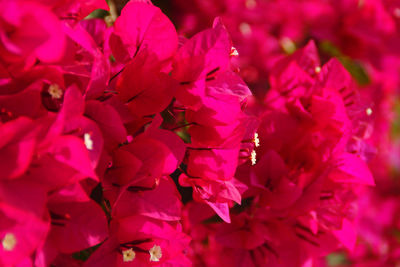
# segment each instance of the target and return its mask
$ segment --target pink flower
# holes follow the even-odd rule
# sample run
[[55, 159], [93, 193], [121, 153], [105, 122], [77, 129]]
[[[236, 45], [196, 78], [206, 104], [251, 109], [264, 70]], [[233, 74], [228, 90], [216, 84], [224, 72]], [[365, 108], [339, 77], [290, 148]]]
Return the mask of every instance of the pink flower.
[[31, 162], [36, 146], [38, 131], [33, 122], [27, 118], [21, 117], [17, 119], [4, 124], [0, 125], [0, 136], [2, 143], [0, 146], [0, 166], [1, 170], [0, 179], [10, 179], [19, 177], [27, 170]]
[[64, 52], [65, 40], [65, 36], [63, 32], [61, 23], [53, 13], [45, 6], [39, 3], [21, 0], [10, 2], [4, 1], [1, 5], [1, 16], [0, 20], [1, 26], [1, 30], [0, 34], [2, 40], [0, 48], [0, 56], [3, 62], [10, 65], [12, 71], [18, 64], [29, 67], [33, 65], [37, 59], [43, 62], [54, 62], [60, 59]]
[[21, 179], [13, 181], [2, 181], [0, 184], [0, 213], [1, 217], [0, 232], [1, 247], [0, 248], [0, 264], [4, 266], [14, 266], [20, 263], [28, 261], [27, 259], [44, 240], [49, 229], [49, 224], [43, 219], [45, 204], [45, 192], [44, 188], [36, 183]]
[[155, 54], [160, 61], [167, 60], [173, 56], [178, 44], [177, 35], [174, 26], [166, 16], [162, 13], [160, 9], [149, 3], [145, 3], [137, 1], [132, 1], [125, 6], [120, 17], [116, 20], [113, 33], [110, 38], [110, 45], [113, 55], [117, 61], [125, 63], [135, 56], [141, 51], [146, 49], [150, 52]]
[[171, 225], [165, 222], [155, 220], [140, 216], [131, 216], [111, 222], [110, 238], [91, 256], [84, 266], [148, 266], [153, 265], [166, 266], [170, 265], [177, 266], [190, 266], [191, 264], [184, 254], [184, 250], [190, 240], [186, 235], [182, 233], [179, 225]]
[[153, 52], [147, 49], [143, 48], [125, 67], [118, 80], [116, 88], [117, 90], [119, 99], [127, 105], [132, 113], [136, 116], [141, 117], [154, 114], [160, 112], [166, 108], [171, 101], [174, 94], [174, 83], [170, 76], [162, 71], [162, 63]]
[[172, 75], [176, 80], [180, 82], [176, 97], [181, 103], [194, 109], [198, 109], [201, 101], [205, 94], [205, 82], [214, 80], [216, 75], [224, 72], [229, 68], [231, 45], [228, 33], [220, 21], [216, 19], [212, 28], [199, 33], [184, 43], [179, 49], [174, 58]]

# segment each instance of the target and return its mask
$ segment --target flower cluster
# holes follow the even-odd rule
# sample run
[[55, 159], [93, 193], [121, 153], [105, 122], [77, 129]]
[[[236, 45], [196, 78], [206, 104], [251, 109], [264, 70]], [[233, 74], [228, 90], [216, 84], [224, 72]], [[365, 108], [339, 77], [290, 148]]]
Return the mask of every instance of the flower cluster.
[[[396, 214], [398, 209], [399, 167], [399, 118], [399, 79], [400, 59], [399, 52], [400, 6], [398, 1], [382, 0], [360, 0], [322, 1], [318, 0], [292, 1], [281, 0], [277, 1], [244, 0], [230, 1], [223, 0], [213, 1], [193, 1], [189, 4], [185, 1], [173, 0], [174, 5], [173, 14], [181, 32], [185, 34], [204, 28], [210, 18], [218, 14], [224, 21], [240, 54], [237, 63], [241, 70], [241, 74], [259, 100], [264, 102], [265, 94], [273, 94], [265, 88], [267, 83], [276, 88], [276, 62], [287, 54], [291, 54], [311, 39], [315, 41], [324, 63], [333, 55], [339, 60], [357, 81], [359, 100], [357, 105], [352, 104], [347, 108], [351, 113], [354, 136], [349, 138], [348, 151], [359, 151], [359, 155], [368, 162], [378, 185], [362, 195], [359, 210], [358, 246], [355, 252], [347, 255], [337, 254], [327, 258], [335, 266], [346, 266], [350, 264], [357, 266], [394, 266], [399, 263], [398, 248], [398, 232], [400, 228]], [[266, 80], [272, 74], [272, 79]]]
[[[342, 1], [338, 7], [328, 1], [284, 1], [195, 1], [200, 7], [197, 14], [182, 13], [181, 33], [191, 33], [189, 38], [179, 35], [168, 17], [148, 0], [130, 0], [119, 12], [112, 1], [99, 0], [86, 1], [78, 0], [48, 1], [30, 0], [0, 1], [0, 231], [0, 266], [8, 266], [274, 266], [319, 266], [322, 257], [338, 249], [352, 251], [356, 245], [358, 230], [366, 236], [366, 242], [388, 243], [370, 233], [369, 219], [376, 214], [359, 212], [372, 204], [375, 196], [368, 190], [376, 184], [367, 164], [385, 136], [389, 119], [384, 109], [393, 84], [399, 84], [394, 72], [384, 72], [396, 56], [377, 53], [380, 65], [370, 56], [390, 40], [396, 43], [395, 33], [396, 24], [385, 21], [383, 2], [367, 1], [341, 26], [341, 15], [354, 9], [352, 1]], [[351, 61], [350, 56], [365, 61], [374, 80], [363, 93], [352, 75], [359, 79], [365, 70]], [[389, 211], [380, 229], [399, 221], [394, 212], [399, 208], [396, 197], [392, 195], [390, 204], [381, 206]], [[375, 14], [373, 38], [365, 34], [359, 25], [371, 14]], [[382, 170], [387, 153], [370, 163], [374, 174]], [[358, 248], [349, 258], [363, 258], [367, 253]], [[379, 109], [373, 112], [369, 104], [377, 94]], [[344, 35], [353, 37], [359, 41], [346, 46]], [[382, 128], [382, 133], [371, 136], [371, 125]], [[203, 28], [203, 20], [214, 22], [211, 28]], [[397, 251], [386, 248], [395, 259]], [[267, 11], [275, 14], [264, 20]], [[316, 42], [305, 36], [307, 30]], [[327, 53], [338, 58], [325, 59]]]

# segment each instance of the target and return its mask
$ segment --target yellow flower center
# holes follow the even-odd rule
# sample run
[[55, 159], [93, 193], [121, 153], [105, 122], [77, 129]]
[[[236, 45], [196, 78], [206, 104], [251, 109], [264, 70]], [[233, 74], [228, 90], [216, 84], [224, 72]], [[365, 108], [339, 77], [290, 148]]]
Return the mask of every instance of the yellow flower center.
[[250, 159], [251, 159], [252, 166], [253, 165], [257, 164], [256, 163], [256, 151], [254, 150], [252, 150]]
[[3, 239], [2, 242], [3, 249], [7, 251], [12, 251], [16, 245], [17, 241], [15, 235], [11, 233], [7, 233]]
[[162, 254], [161, 247], [157, 245], [155, 245], [149, 250], [150, 256], [150, 261], [158, 262], [162, 256]]
[[63, 93], [63, 91], [58, 84], [51, 84], [48, 89], [48, 93], [50, 94], [52, 98], [56, 99], [60, 99], [62, 97]]
[[254, 134], [254, 143], [255, 147], [259, 147], [260, 145], [260, 141], [258, 136], [259, 136], [257, 132]]
[[89, 133], [85, 133], [84, 136], [84, 143], [87, 149], [89, 150], [93, 150], [93, 142], [91, 138], [91, 135]]
[[123, 261], [126, 262], [130, 262], [134, 260], [135, 259], [136, 253], [134, 252], [132, 248], [130, 248], [130, 249], [122, 251], [123, 257]]

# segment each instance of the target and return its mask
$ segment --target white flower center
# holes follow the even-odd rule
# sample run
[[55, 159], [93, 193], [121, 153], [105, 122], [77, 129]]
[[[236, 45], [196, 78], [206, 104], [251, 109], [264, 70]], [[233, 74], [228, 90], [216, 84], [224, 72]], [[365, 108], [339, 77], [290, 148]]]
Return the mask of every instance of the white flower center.
[[51, 84], [48, 89], [48, 93], [50, 94], [52, 98], [59, 99], [62, 97], [63, 93], [63, 92], [59, 85], [57, 84]]
[[93, 150], [93, 142], [91, 138], [91, 135], [89, 133], [85, 133], [84, 136], [84, 143], [87, 149], [89, 150]]
[[254, 150], [252, 150], [250, 159], [251, 159], [252, 166], [253, 165], [257, 164], [256, 163], [256, 151]]
[[315, 68], [315, 72], [318, 73], [322, 72], [321, 71], [321, 67], [320, 66], [316, 66]]
[[132, 248], [130, 248], [130, 249], [122, 251], [123, 257], [123, 261], [126, 262], [130, 262], [134, 260], [135, 259], [136, 253], [134, 252]]
[[162, 254], [161, 247], [157, 245], [155, 245], [149, 250], [150, 256], [150, 261], [158, 262], [162, 256]]
[[372, 115], [373, 112], [371, 108], [367, 108], [366, 110], [366, 114], [369, 116]]
[[16, 245], [17, 241], [15, 235], [11, 233], [7, 233], [3, 239], [2, 242], [3, 249], [7, 251], [12, 251]]
[[259, 147], [260, 145], [260, 141], [258, 136], [259, 136], [257, 132], [255, 133], [254, 134], [254, 141], [255, 147]]
[[230, 56], [235, 56], [235, 57], [239, 56], [239, 54], [236, 48], [232, 46], [231, 49]]

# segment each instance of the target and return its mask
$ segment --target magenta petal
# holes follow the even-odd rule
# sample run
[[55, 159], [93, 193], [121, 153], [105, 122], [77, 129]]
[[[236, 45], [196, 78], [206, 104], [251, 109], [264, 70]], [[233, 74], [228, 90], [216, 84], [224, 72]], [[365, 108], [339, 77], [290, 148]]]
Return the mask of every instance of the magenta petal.
[[240, 103], [248, 97], [252, 95], [252, 94], [249, 88], [238, 74], [229, 70], [216, 75], [215, 79], [208, 82], [207, 85], [208, 95], [222, 94], [231, 95], [237, 97]]
[[31, 62], [27, 64], [33, 64], [37, 57], [41, 62], [54, 62], [60, 59], [64, 53], [65, 41], [65, 37], [61, 23], [55, 15], [45, 6], [40, 3], [17, 1], [3, 3], [0, 9], [2, 23], [8, 24], [14, 30], [7, 32], [2, 26], [1, 35], [2, 35], [1, 52], [0, 56], [3, 60], [10, 61], [25, 59]]
[[153, 138], [162, 142], [170, 149], [171, 153], [168, 154], [165, 160], [164, 171], [165, 174], [169, 174], [173, 173], [183, 160], [185, 153], [185, 145], [181, 138], [180, 138], [173, 132], [157, 128], [159, 127], [155, 123], [157, 118], [161, 119], [161, 117], [158, 113], [149, 127], [144, 134], [149, 137]]
[[361, 158], [354, 154], [348, 153], [344, 153], [338, 157], [337, 160], [338, 167], [332, 171], [329, 177], [335, 182], [348, 183], [354, 183], [373, 186], [375, 183], [372, 175], [367, 165]]
[[66, 90], [65, 93], [64, 98], [64, 102], [59, 116], [62, 116], [67, 120], [72, 117], [82, 115], [84, 111], [85, 103], [81, 93], [77, 87], [76, 86], [72, 86]]
[[49, 202], [49, 210], [55, 214], [68, 216], [67, 220], [59, 220], [60, 225], [53, 225], [50, 234], [51, 240], [61, 253], [73, 253], [90, 247], [96, 245], [104, 240], [108, 235], [107, 219], [103, 211], [99, 205], [91, 200], [84, 202], [68, 202], [53, 204]]
[[15, 242], [14, 246], [10, 246], [10, 250], [5, 250], [2, 245], [0, 249], [0, 266], [14, 266], [25, 258], [30, 256], [34, 251], [44, 240], [49, 229], [49, 223], [42, 220], [45, 210], [46, 193], [42, 185], [22, 179], [10, 181], [0, 183], [0, 240], [3, 240], [8, 233]]
[[186, 42], [178, 51], [174, 59], [174, 68], [173, 77], [182, 82], [193, 82], [200, 77], [204, 79], [208, 73], [214, 71], [222, 72], [228, 68], [230, 59], [229, 55], [231, 50], [231, 44], [229, 36], [224, 26], [220, 24], [213, 28], [203, 31], [197, 34]]
[[87, 148], [86, 148], [82, 139], [74, 136], [59, 136], [53, 146], [49, 152], [53, 154], [55, 159], [60, 162], [66, 164], [83, 174], [89, 177], [97, 179], [91, 160], [90, 160]]
[[0, 251], [0, 266], [14, 266], [26, 257], [30, 256], [41, 242], [45, 239], [48, 229], [48, 224], [37, 217], [23, 211], [9, 207], [4, 207], [0, 204], [0, 213], [2, 224], [11, 219], [13, 224], [5, 228], [1, 227], [0, 230], [0, 239], [4, 239], [6, 234], [12, 234], [16, 242], [14, 247], [11, 251], [7, 251], [2, 248]]
[[116, 264], [118, 262], [118, 258], [122, 257], [118, 250], [119, 246], [119, 243], [116, 237], [111, 237], [104, 242], [90, 257], [87, 261], [85, 261], [83, 266], [86, 267], [100, 267], [121, 266]]
[[104, 138], [105, 146], [108, 149], [113, 149], [126, 140], [127, 133], [122, 121], [119, 115], [115, 109], [110, 105], [97, 101], [87, 101], [85, 108], [85, 115], [95, 121], [101, 130]]
[[238, 163], [239, 153], [239, 149], [214, 149], [212, 150], [190, 150], [189, 158], [187, 163], [188, 167], [187, 172], [191, 175], [197, 177], [204, 177], [208, 179], [230, 180], [234, 175]]
[[[175, 28], [167, 16], [163, 14], [159, 8], [151, 4], [130, 1], [124, 8], [121, 13], [121, 15], [116, 21], [114, 34], [118, 36], [127, 50], [131, 58], [135, 56], [142, 49], [146, 48], [153, 53], [155, 53], [160, 60], [164, 60], [169, 58], [174, 54], [178, 44], [177, 36]], [[119, 47], [112, 46], [113, 53], [118, 51]]]
[[0, 125], [0, 179], [14, 178], [23, 174], [27, 169], [31, 161], [36, 144], [35, 136], [34, 123], [28, 118], [21, 117], [13, 121]]
[[216, 212], [219, 217], [227, 223], [230, 223], [231, 221], [229, 213], [229, 207], [227, 203], [215, 203], [207, 201], [205, 202]]
[[172, 179], [168, 178], [169, 179], [161, 179], [159, 185], [153, 190], [134, 193], [126, 191], [122, 193], [123, 195], [114, 209], [114, 217], [125, 217], [133, 215], [142, 215], [161, 220], [170, 221], [175, 221], [180, 220], [182, 203], [180, 202], [181, 198]]
[[356, 228], [353, 222], [348, 221], [350, 220], [344, 219], [343, 218], [342, 227], [340, 230], [334, 230], [333, 233], [334, 235], [346, 248], [350, 250], [350, 251], [354, 249], [357, 239], [357, 233]]
[[169, 104], [174, 94], [174, 82], [170, 76], [165, 73], [161, 72], [161, 62], [152, 54], [148, 53], [148, 50], [145, 50], [140, 53], [126, 65], [117, 83], [118, 96], [123, 102], [127, 104], [132, 113], [138, 116], [151, 115], [164, 110]]

